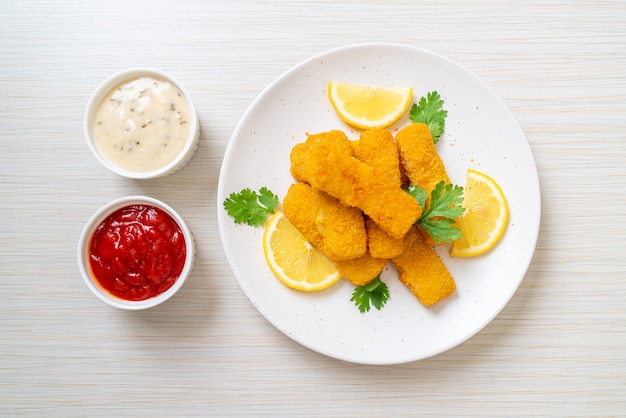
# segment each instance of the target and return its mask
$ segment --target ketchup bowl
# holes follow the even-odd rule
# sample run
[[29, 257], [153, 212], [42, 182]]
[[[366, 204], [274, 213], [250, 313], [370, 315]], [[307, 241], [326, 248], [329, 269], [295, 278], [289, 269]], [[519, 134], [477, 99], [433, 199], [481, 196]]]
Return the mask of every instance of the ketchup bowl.
[[98, 161], [112, 171], [124, 177], [136, 179], [147, 179], [170, 175], [184, 167], [192, 158], [198, 146], [199, 138], [199, 119], [191, 97], [187, 90], [171, 76], [159, 70], [148, 68], [132, 68], [117, 73], [102, 82], [92, 95], [88, 103], [84, 120], [84, 130], [88, 146]]
[[191, 272], [194, 263], [195, 251], [193, 236], [182, 218], [168, 205], [156, 199], [143, 196], [132, 196], [115, 200], [102, 207], [89, 219], [80, 236], [77, 251], [79, 269], [88, 288], [100, 299], [110, 305], [120, 309], [137, 310], [146, 309], [157, 305], [169, 299], [181, 288]]

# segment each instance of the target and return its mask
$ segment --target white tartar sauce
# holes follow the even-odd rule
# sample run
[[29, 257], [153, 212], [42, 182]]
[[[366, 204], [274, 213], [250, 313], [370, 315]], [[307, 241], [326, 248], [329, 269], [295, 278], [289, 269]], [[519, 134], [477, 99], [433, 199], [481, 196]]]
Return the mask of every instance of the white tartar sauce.
[[184, 96], [176, 86], [167, 81], [149, 77], [140, 77], [123, 83], [108, 93], [101, 103], [97, 111], [94, 129], [95, 139], [102, 153], [114, 164], [129, 171], [146, 172], [158, 169], [168, 164], [176, 158], [183, 149], [190, 134], [190, 113], [188, 104]]

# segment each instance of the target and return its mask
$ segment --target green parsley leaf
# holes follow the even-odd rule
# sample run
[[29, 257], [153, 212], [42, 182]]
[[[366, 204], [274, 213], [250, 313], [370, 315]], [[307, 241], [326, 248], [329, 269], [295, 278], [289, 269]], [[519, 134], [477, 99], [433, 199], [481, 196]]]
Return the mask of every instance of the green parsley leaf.
[[238, 193], [233, 193], [224, 201], [223, 205], [229, 215], [234, 218], [234, 222], [238, 224], [242, 223], [246, 223], [251, 226], [260, 226], [265, 223], [267, 215], [273, 213], [279, 202], [279, 198], [265, 187], [262, 187], [258, 193], [247, 188]]
[[444, 102], [436, 91], [433, 92], [427, 93], [426, 97], [422, 97], [419, 101], [419, 105], [414, 103], [410, 111], [410, 120], [413, 122], [425, 123], [430, 129], [435, 145], [439, 140], [440, 136], [445, 132], [445, 122], [448, 112], [442, 109]]
[[278, 205], [279, 201], [278, 197], [271, 192], [270, 190], [263, 186], [259, 191], [259, 202], [264, 206], [273, 212]]
[[380, 274], [369, 283], [365, 285], [356, 287], [350, 300], [353, 301], [361, 313], [369, 312], [371, 304], [372, 305], [379, 310], [385, 305], [389, 298], [389, 291], [387, 285], [380, 280]]
[[422, 228], [438, 243], [444, 242], [449, 243], [462, 237], [460, 228], [455, 226], [455, 219], [463, 214], [465, 210], [461, 205], [463, 201], [463, 187], [445, 183], [445, 181], [441, 181], [436, 185], [435, 189], [431, 192], [430, 201], [426, 209], [424, 195], [428, 193], [422, 188], [414, 186], [410, 186], [407, 192], [416, 199], [425, 210], [420, 218], [416, 223]]

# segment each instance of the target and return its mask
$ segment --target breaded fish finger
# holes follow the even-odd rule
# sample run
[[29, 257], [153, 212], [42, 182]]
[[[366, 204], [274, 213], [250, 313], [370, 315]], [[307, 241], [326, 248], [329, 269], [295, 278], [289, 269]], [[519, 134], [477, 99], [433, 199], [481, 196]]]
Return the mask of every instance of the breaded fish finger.
[[365, 131], [361, 134], [360, 139], [351, 142], [354, 157], [372, 166], [379, 176], [386, 178], [392, 184], [401, 188], [401, 182], [400, 161], [396, 144], [392, 135], [387, 129], [374, 129]]
[[373, 257], [383, 259], [390, 259], [401, 254], [403, 250], [403, 239], [397, 239], [389, 235], [383, 230], [370, 218], [366, 216], [365, 222], [368, 240], [368, 250]]
[[303, 183], [296, 183], [290, 187], [283, 201], [283, 213], [306, 238], [309, 242], [317, 247], [332, 260], [343, 260], [354, 259], [365, 255], [367, 248], [367, 238], [363, 216], [359, 209], [343, 205], [336, 199], [323, 192], [313, 189], [310, 185]]
[[318, 197], [319, 205], [316, 220], [315, 219], [317, 229], [323, 237], [325, 247], [338, 259], [346, 260], [360, 257], [366, 254], [367, 248], [367, 236], [364, 219], [362, 212], [357, 208], [345, 206], [335, 198], [321, 191], [316, 191]]
[[297, 183], [291, 185], [283, 200], [282, 207], [284, 214], [291, 223], [304, 235], [308, 242], [317, 247], [324, 253], [323, 237], [317, 229], [315, 221], [317, 214], [317, 210], [318, 204], [317, 195], [310, 186], [304, 183]]
[[[351, 141], [353, 155], [362, 162], [372, 165], [378, 177], [384, 178], [397, 187], [402, 187], [402, 178], [398, 150], [392, 134], [387, 129], [375, 129], [362, 132], [359, 140]], [[374, 258], [389, 259], [401, 254], [403, 247], [403, 240], [399, 238], [394, 238], [377, 225], [372, 219], [366, 216], [366, 227], [368, 238], [368, 248], [370, 253]]]
[[423, 305], [430, 306], [447, 297], [455, 291], [456, 287], [454, 280], [438, 254], [434, 250], [425, 240], [416, 227], [412, 227], [404, 238], [404, 249], [401, 255], [394, 257], [391, 261], [398, 271], [399, 280], [411, 290], [411, 291]]
[[291, 173], [297, 179], [308, 183], [313, 187], [329, 194], [349, 206], [359, 208], [389, 234], [395, 238], [401, 238], [421, 215], [422, 209], [419, 203], [398, 186], [392, 184], [385, 178], [377, 175], [376, 170], [370, 165], [359, 160], [353, 156], [350, 142], [343, 132], [338, 130], [309, 136], [305, 142], [294, 147], [291, 154]]
[[412, 185], [424, 188], [429, 193], [435, 188], [436, 184], [443, 180], [448, 184], [450, 180], [443, 162], [440, 157], [437, 151], [430, 131], [427, 125], [422, 123], [413, 123], [397, 132], [395, 140], [397, 145], [401, 163]]
[[[318, 213], [317, 209], [319, 201], [318, 194], [323, 193], [315, 190], [305, 183], [298, 183], [291, 186], [283, 201], [283, 212], [289, 221], [303, 234], [307, 241], [321, 250], [335, 265], [342, 276], [357, 286], [369, 283], [380, 273], [386, 264], [386, 260], [375, 259], [367, 251], [365, 246], [360, 256], [349, 260], [339, 260], [328, 248], [323, 235], [319, 230], [316, 221]], [[361, 213], [358, 209], [346, 207], [345, 208]]]
[[387, 260], [372, 257], [368, 252], [363, 256], [353, 260], [343, 260], [333, 261], [337, 269], [343, 277], [347, 279], [356, 286], [361, 286], [369, 283], [380, 274], [386, 265]]

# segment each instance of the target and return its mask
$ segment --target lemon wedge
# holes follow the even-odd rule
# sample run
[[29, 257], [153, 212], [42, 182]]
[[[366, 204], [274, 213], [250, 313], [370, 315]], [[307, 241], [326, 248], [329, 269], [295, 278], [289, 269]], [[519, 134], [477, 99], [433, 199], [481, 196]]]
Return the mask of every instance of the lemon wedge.
[[385, 128], [397, 121], [407, 110], [411, 102], [413, 90], [412, 88], [384, 88], [332, 82], [328, 83], [328, 95], [331, 103], [342, 120], [350, 125], [364, 129]]
[[454, 242], [451, 247], [450, 254], [457, 257], [470, 257], [485, 253], [497, 243], [503, 235], [507, 225], [509, 216], [508, 204], [500, 186], [490, 177], [471, 168], [467, 173], [467, 178], [464, 190], [464, 199], [462, 205], [465, 209], [464, 214], [456, 221], [462, 232], [462, 238]]
[[341, 277], [335, 266], [319, 249], [308, 242], [305, 238], [281, 212], [277, 211], [269, 221], [264, 232], [263, 241], [263, 247], [266, 260], [271, 270], [281, 282], [291, 288], [306, 291], [316, 291], [324, 289], [336, 283]]

